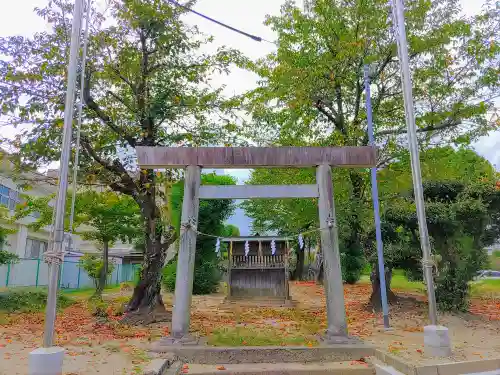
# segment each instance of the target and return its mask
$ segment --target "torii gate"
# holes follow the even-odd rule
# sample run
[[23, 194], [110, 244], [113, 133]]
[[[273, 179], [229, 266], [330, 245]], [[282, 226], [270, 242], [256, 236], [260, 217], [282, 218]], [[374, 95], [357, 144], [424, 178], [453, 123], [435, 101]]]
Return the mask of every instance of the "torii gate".
[[[199, 199], [243, 199], [266, 198], [318, 198], [319, 220], [321, 231], [321, 247], [324, 259], [324, 282], [326, 299], [327, 321], [326, 341], [334, 343], [343, 343], [348, 342], [337, 225], [335, 210], [331, 167], [372, 167], [376, 165], [376, 148], [369, 146], [359, 147], [204, 147], [195, 148], [171, 147], [137, 147], [138, 165], [145, 169], [170, 168], [185, 168], [184, 196], [182, 207], [180, 246], [178, 256], [175, 295], [173, 310], [171, 337], [162, 339], [163, 344], [171, 343], [178, 344], [194, 342], [189, 336], [190, 312], [192, 295]], [[294, 168], [316, 167], [316, 184], [304, 185], [288, 185], [200, 186], [202, 167], [208, 168], [235, 169], [242, 168], [246, 169], [279, 167], [284, 168]]]

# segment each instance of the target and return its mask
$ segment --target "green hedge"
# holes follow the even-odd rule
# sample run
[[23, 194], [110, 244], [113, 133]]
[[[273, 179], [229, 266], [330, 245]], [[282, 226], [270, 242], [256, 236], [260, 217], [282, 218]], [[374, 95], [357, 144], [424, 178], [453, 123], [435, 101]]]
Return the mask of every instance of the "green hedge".
[[[0, 292], [0, 312], [12, 313], [35, 312], [43, 311], [45, 309], [47, 298], [47, 289], [36, 289], [14, 288], [6, 291]], [[58, 308], [64, 308], [69, 306], [75, 301], [63, 295], [58, 295], [58, 299], [57, 304]]]
[[[217, 291], [221, 277], [221, 273], [216, 262], [206, 261], [199, 264], [196, 263], [194, 273], [193, 294], [200, 295], [213, 293]], [[165, 266], [163, 270], [163, 274], [162, 283], [166, 291], [173, 292], [175, 289], [176, 274], [177, 264], [177, 260]]]

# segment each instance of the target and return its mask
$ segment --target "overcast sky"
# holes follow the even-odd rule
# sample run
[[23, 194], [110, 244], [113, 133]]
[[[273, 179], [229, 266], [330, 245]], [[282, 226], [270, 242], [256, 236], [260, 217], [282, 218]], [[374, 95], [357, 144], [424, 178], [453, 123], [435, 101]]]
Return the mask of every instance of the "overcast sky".
[[[277, 14], [284, 0], [254, 0], [250, 1], [236, 0], [198, 0], [195, 9], [216, 19], [268, 40], [275, 40], [273, 32], [263, 24], [264, 19], [267, 14]], [[45, 22], [32, 11], [36, 7], [44, 7], [49, 0], [25, 0], [9, 1], [3, 0], [4, 4], [0, 13], [0, 36], [17, 35], [29, 36], [46, 28]], [[212, 23], [197, 16], [192, 15], [188, 17], [188, 22], [198, 25], [200, 30], [215, 37], [214, 49], [222, 45], [238, 49], [248, 57], [256, 58], [261, 57], [273, 50], [274, 45], [265, 42], [259, 43]], [[500, 132], [495, 132], [481, 139], [475, 146], [476, 151], [500, 169]], [[256, 77], [248, 72], [238, 70], [233, 72], [230, 76], [218, 80], [217, 84], [225, 84], [229, 93], [240, 93], [255, 86]], [[478, 12], [485, 0], [461, 0], [464, 13], [471, 14]], [[241, 211], [230, 221], [241, 227], [243, 235], [247, 233], [248, 220], [243, 217]], [[232, 170], [231, 174], [239, 178], [242, 183], [248, 173], [247, 171], [237, 171]]]

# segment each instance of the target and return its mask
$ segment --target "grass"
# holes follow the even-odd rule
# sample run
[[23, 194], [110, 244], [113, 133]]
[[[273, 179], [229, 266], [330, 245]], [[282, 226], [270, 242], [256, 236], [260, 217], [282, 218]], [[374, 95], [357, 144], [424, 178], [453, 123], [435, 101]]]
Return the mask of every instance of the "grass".
[[489, 256], [490, 264], [490, 269], [498, 271], [500, 271], [500, 250], [495, 250], [492, 255]]
[[[88, 288], [72, 289], [62, 289], [61, 292], [64, 295], [66, 295], [72, 298], [80, 299], [90, 298], [95, 292], [95, 288], [91, 287], [86, 287]], [[107, 287], [106, 287], [103, 292], [104, 293], [110, 293], [119, 292], [120, 290], [120, 285], [115, 285]]]
[[477, 281], [471, 284], [471, 295], [475, 297], [500, 297], [500, 279], [488, 279], [484, 280]]
[[[37, 312], [42, 311], [45, 309], [47, 298], [47, 290], [39, 288], [25, 288], [19, 287], [17, 288], [13, 288], [0, 292], [0, 312], [7, 313], [14, 313]], [[64, 308], [70, 306], [74, 301], [67, 296], [60, 294], [58, 295], [57, 306], [60, 308]]]
[[[407, 292], [411, 293], [413, 292], [425, 294], [426, 288], [423, 282], [415, 281], [408, 281], [402, 270], [394, 270], [391, 284], [391, 288], [395, 291]], [[500, 297], [500, 279], [487, 279], [471, 283], [471, 296], [476, 297]], [[361, 277], [360, 283], [370, 283], [369, 276], [366, 275]]]
[[311, 335], [306, 335], [296, 332], [285, 333], [279, 330], [271, 328], [255, 327], [242, 327], [222, 327], [215, 330], [208, 337], [208, 345], [215, 346], [314, 346], [318, 344], [316, 339]]
[[[425, 293], [425, 286], [422, 282], [414, 281], [410, 281], [404, 276], [403, 272], [399, 270], [393, 271], [393, 275], [391, 283], [391, 289], [398, 291], [410, 292]], [[365, 275], [360, 278], [360, 283], [370, 283], [370, 277]]]

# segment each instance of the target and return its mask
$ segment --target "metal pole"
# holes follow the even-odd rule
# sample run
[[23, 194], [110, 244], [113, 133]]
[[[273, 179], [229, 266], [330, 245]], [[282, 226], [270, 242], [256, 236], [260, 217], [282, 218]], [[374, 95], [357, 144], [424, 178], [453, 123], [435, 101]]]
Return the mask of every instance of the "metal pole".
[[81, 128], [83, 104], [83, 94], [85, 87], [85, 78], [86, 62], [88, 43], [89, 26], [90, 20], [91, 0], [87, 0], [86, 22], [84, 36], [84, 42], [81, 65], [82, 65], [80, 77], [80, 87], [78, 111], [77, 134], [75, 148], [75, 155], [73, 168], [72, 191], [72, 198], [70, 215], [69, 226], [69, 251], [73, 250], [73, 231], [77, 185], [77, 181], [79, 166], [79, 154], [80, 148]]
[[83, 0], [75, 0], [72, 26], [72, 30], [68, 71], [67, 89], [65, 102], [64, 125], [59, 172], [59, 178], [57, 199], [55, 209], [55, 223], [53, 229], [53, 241], [51, 245], [50, 253], [53, 257], [50, 265], [49, 286], [45, 319], [44, 338], [43, 343], [44, 347], [51, 347], [53, 343], [54, 328], [56, 316], [56, 309], [58, 282], [60, 266], [60, 260], [54, 257], [62, 257], [63, 253], [64, 227], [65, 210], [68, 181], [69, 163], [71, 151], [72, 125], [74, 109], [74, 102], [80, 42], [80, 37], [82, 16]]
[[404, 6], [401, 0], [392, 0], [393, 22], [400, 63], [401, 77], [403, 89], [407, 129], [413, 181], [414, 191], [419, 229], [421, 246], [423, 254], [423, 265], [425, 273], [426, 282], [429, 305], [429, 316], [432, 325], [437, 325], [437, 312], [432, 269], [431, 252], [430, 242], [427, 227], [420, 165], [418, 144], [411, 81], [406, 33], [404, 19]]
[[36, 279], [35, 286], [38, 287], [39, 279], [40, 264], [41, 262], [40, 258], [37, 259], [37, 264]]
[[[371, 184], [376, 233], [377, 253], [380, 284], [382, 309], [383, 313], [383, 320], [384, 328], [390, 328], [389, 319], [389, 314], [385, 272], [384, 259], [380, 215], [377, 179], [377, 168], [373, 167], [371, 170]], [[369, 65], [364, 65], [364, 80], [366, 97], [367, 129], [370, 146], [375, 146], [372, 114], [369, 69]]]

